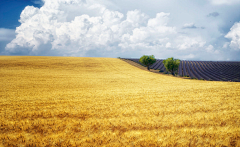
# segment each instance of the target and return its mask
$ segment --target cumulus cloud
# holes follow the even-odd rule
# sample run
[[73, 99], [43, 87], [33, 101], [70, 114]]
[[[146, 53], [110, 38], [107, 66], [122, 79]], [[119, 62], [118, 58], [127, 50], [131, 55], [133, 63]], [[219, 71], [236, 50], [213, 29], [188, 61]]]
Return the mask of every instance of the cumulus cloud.
[[207, 53], [215, 54], [219, 54], [220, 53], [219, 50], [215, 50], [213, 46], [211, 45], [209, 45], [206, 49]]
[[[98, 57], [102, 56], [107, 57], [128, 56], [133, 55], [137, 57], [143, 54], [153, 54], [157, 57], [170, 57], [174, 55], [187, 59], [191, 59], [200, 57], [199, 52], [203, 51], [216, 54], [217, 50], [211, 49], [211, 46], [205, 46], [206, 42], [203, 36], [199, 32], [203, 31], [193, 23], [188, 23], [183, 26], [185, 33], [178, 33], [178, 27], [181, 31], [181, 26], [170, 26], [169, 23], [171, 17], [170, 13], [160, 12], [155, 14], [151, 17], [137, 9], [128, 11], [124, 14], [118, 11], [112, 10], [99, 2], [94, 0], [44, 0], [44, 4], [40, 9], [32, 6], [27, 6], [21, 13], [19, 21], [21, 24], [16, 30], [14, 34], [15, 38], [5, 47], [6, 51], [12, 53], [21, 53], [33, 55], [48, 55], [71, 56], [93, 56]], [[198, 28], [191, 35], [186, 28]]]
[[179, 50], [194, 49], [198, 48], [202, 48], [205, 44], [206, 42], [200, 37], [192, 37], [184, 36], [180, 36], [176, 39], [175, 43], [176, 42], [177, 45], [178, 43], [177, 47]]
[[197, 28], [194, 23], [187, 23], [183, 25], [183, 29], [189, 29], [187, 28], [192, 29], [193, 29]]
[[209, 45], [206, 49], [207, 52], [213, 52], [214, 51], [214, 47], [211, 45]]
[[170, 35], [171, 34], [175, 34], [176, 32], [176, 28], [167, 26], [168, 19], [169, 13], [165, 13], [161, 12], [156, 15], [156, 18], [149, 19], [146, 26], [139, 27], [132, 29], [132, 34], [131, 32], [125, 33], [127, 34], [122, 35], [122, 39], [120, 43], [119, 44], [120, 47], [127, 48], [148, 48], [148, 49], [161, 46], [166, 40], [166, 36]]
[[240, 2], [239, 0], [210, 0], [211, 3], [215, 5], [224, 5], [225, 4], [230, 5], [235, 4]]
[[82, 55], [91, 50], [106, 51], [123, 49], [131, 49], [135, 50], [137, 48], [152, 49], [160, 46], [165, 43], [164, 38], [172, 34], [176, 34], [176, 28], [168, 26], [168, 22], [170, 14], [162, 12], [156, 14], [156, 17], [152, 18], [138, 10], [127, 11], [126, 17], [120, 12], [111, 10], [93, 0], [45, 0], [44, 4], [41, 8], [37, 8], [30, 6], [25, 7], [20, 16], [20, 26], [16, 28], [16, 38], [11, 41], [6, 47], [6, 50], [12, 52], [24, 48], [31, 52], [38, 52], [41, 50], [46, 50], [46, 46], [51, 50], [55, 50], [59, 53], [66, 55]]
[[[144, 54], [154, 54], [156, 58], [167, 58], [173, 56], [180, 59], [209, 60], [223, 60], [229, 58], [232, 60], [239, 60], [239, 35], [237, 27], [233, 27], [230, 21], [235, 22], [239, 17], [236, 6], [238, 0], [209, 0], [209, 3], [204, 2], [193, 2], [183, 1], [179, 2], [171, 1], [162, 1], [157, 3], [153, 0], [140, 2], [136, 6], [136, 2], [124, 0], [120, 1], [100, 0], [42, 0], [42, 6], [39, 0], [30, 0], [36, 4], [40, 4], [40, 8], [28, 6], [21, 13], [19, 21], [21, 24], [15, 31], [11, 30], [7, 33], [0, 35], [0, 54], [5, 49], [4, 53], [12, 55], [34, 55], [81, 56], [104, 57], [139, 57]], [[210, 49], [209, 45], [214, 45], [212, 52], [207, 52], [206, 48]], [[216, 51], [222, 54], [216, 54], [213, 56]], [[185, 13], [185, 9], [188, 9], [188, 13]], [[201, 12], [207, 12], [203, 16]], [[210, 18], [219, 18], [217, 19], [208, 19]], [[225, 47], [226, 49], [218, 50]]]
[[219, 13], [217, 12], [214, 12], [210, 13], [206, 16], [211, 17], [215, 17], [219, 16]]
[[231, 28], [230, 30], [225, 37], [231, 39], [230, 45], [229, 46], [234, 49], [236, 50], [240, 50], [240, 21], [239, 23], [235, 23]]

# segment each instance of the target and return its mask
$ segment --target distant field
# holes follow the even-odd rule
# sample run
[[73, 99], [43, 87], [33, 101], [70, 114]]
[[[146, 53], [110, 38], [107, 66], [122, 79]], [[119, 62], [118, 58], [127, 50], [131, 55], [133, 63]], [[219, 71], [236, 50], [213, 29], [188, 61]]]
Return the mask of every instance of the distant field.
[[[178, 71], [175, 73], [182, 77], [189, 77], [193, 79], [205, 80], [214, 81], [229, 81], [240, 82], [240, 62], [234, 61], [191, 61], [181, 60], [179, 66]], [[163, 60], [157, 59], [155, 63], [150, 66], [150, 69], [156, 70], [160, 71], [164, 73], [167, 73], [165, 66], [164, 68]], [[139, 64], [140, 64], [139, 59], [129, 58], [127, 60], [133, 61]]]
[[30, 57], [0, 56], [0, 146], [87, 146], [85, 147], [95, 146], [167, 146], [240, 146], [240, 82], [234, 82], [206, 81], [198, 80], [191, 80], [158, 74], [137, 68], [119, 59], [111, 58], [53, 57]]

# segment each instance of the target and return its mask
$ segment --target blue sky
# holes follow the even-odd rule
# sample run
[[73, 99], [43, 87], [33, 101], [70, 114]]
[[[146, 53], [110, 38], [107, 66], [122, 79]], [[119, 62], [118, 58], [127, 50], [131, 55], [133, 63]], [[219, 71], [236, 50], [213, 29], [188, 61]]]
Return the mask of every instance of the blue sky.
[[40, 5], [34, 1], [30, 0], [1, 0], [0, 3], [0, 17], [1, 19], [0, 28], [17, 29], [15, 28], [19, 26], [22, 24], [17, 21], [20, 19], [20, 15], [22, 11], [23, 11], [25, 7], [29, 5], [32, 6], [37, 7], [41, 7], [41, 5]]
[[139, 58], [143, 55], [155, 55], [156, 58], [163, 59], [170, 57], [186, 60], [228, 61], [240, 61], [240, 0], [196, 0], [192, 1], [186, 0], [150, 0], [146, 1], [132, 0], [0, 0], [0, 55], [19, 55], [42, 56], [67, 56], [90, 57], [114, 57]]

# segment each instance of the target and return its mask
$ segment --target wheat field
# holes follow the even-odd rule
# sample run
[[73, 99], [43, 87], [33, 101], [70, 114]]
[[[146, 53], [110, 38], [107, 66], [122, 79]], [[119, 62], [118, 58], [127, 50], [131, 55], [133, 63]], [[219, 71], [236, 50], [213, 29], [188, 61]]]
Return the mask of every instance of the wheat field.
[[122, 60], [114, 58], [61, 57], [0, 56], [0, 146], [41, 147], [60, 146], [104, 146], [108, 147], [117, 146], [189, 146], [240, 146], [240, 83], [234, 82], [205, 81], [185, 79], [164, 75], [154, 73], [143, 70], [131, 65]]

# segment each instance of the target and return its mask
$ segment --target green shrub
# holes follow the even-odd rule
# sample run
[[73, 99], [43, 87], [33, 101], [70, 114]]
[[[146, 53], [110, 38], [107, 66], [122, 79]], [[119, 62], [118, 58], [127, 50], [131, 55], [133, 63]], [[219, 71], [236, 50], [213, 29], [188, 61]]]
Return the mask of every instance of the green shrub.
[[179, 59], [175, 59], [172, 57], [170, 58], [169, 58], [165, 60], [163, 60], [163, 63], [167, 71], [169, 71], [173, 76], [177, 75], [174, 73], [177, 72], [180, 62], [180, 60]]
[[143, 64], [144, 66], [145, 64], [145, 68], [146, 66], [149, 71], [150, 71], [150, 67], [154, 62], [155, 64], [156, 60], [154, 56], [154, 55], [149, 56], [145, 55], [144, 55], [140, 58], [139, 62]]

